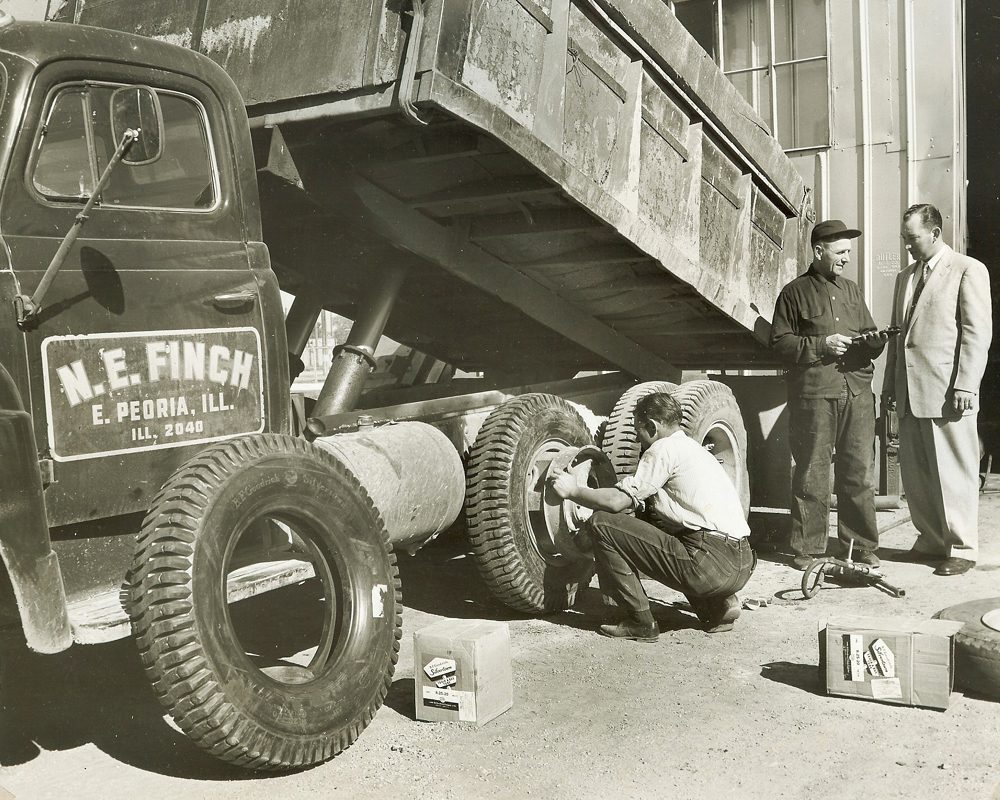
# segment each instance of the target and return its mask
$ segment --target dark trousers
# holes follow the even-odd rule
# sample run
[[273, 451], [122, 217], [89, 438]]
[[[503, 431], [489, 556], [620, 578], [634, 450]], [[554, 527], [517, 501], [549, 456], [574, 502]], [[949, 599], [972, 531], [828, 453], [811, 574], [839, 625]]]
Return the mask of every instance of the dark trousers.
[[878, 535], [874, 505], [874, 458], [875, 414], [874, 395], [869, 389], [851, 397], [846, 385], [840, 398], [799, 399], [789, 403], [791, 452], [795, 462], [792, 478], [791, 549], [796, 554], [820, 555], [826, 552], [830, 501], [830, 465], [834, 450], [834, 487], [838, 503], [838, 537], [845, 547], [853, 540], [857, 551], [869, 551], [878, 548]]
[[703, 531], [687, 531], [676, 535], [668, 533], [649, 523], [626, 514], [597, 511], [587, 524], [594, 547], [596, 569], [602, 592], [608, 595], [633, 618], [649, 611], [649, 601], [641, 585], [639, 572], [687, 596], [702, 597], [727, 596], [733, 594], [746, 584], [756, 565], [756, 557], [747, 539], [736, 540]]

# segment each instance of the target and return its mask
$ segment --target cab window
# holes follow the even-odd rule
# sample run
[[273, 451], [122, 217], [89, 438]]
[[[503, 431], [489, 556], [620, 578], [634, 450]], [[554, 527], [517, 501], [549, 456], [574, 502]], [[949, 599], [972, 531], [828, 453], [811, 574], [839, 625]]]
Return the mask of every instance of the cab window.
[[[136, 166], [118, 163], [99, 200], [101, 205], [129, 208], [152, 208], [174, 210], [210, 210], [218, 204], [219, 186], [209, 130], [203, 107], [192, 98], [172, 92], [158, 91], [163, 118], [163, 153], [159, 160], [151, 164]], [[89, 196], [118, 146], [111, 128], [110, 99], [116, 85], [63, 86], [54, 94], [45, 123], [39, 133], [31, 181], [37, 192], [54, 201], [83, 201]]]
[[86, 93], [79, 90], [65, 90], [55, 98], [42, 130], [42, 137], [33, 174], [33, 184], [36, 190], [47, 197], [55, 199], [87, 198], [96, 186], [86, 135]]

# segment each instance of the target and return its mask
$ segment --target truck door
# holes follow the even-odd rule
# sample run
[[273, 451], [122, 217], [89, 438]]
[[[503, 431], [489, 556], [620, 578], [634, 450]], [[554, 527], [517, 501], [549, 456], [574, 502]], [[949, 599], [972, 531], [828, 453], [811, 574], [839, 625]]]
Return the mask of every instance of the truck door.
[[163, 157], [145, 166], [119, 165], [46, 295], [35, 327], [24, 334], [30, 401], [39, 448], [53, 463], [54, 481], [46, 493], [50, 524], [55, 525], [143, 510], [172, 471], [204, 443], [264, 429], [261, 301], [246, 243], [231, 142], [220, 101], [205, 84], [183, 75], [116, 65], [64, 61], [40, 70], [31, 89], [22, 128], [3, 187], [0, 227], [21, 293], [30, 296], [116, 147], [109, 114], [111, 93], [121, 85], [147, 84], [156, 91], [163, 115]]

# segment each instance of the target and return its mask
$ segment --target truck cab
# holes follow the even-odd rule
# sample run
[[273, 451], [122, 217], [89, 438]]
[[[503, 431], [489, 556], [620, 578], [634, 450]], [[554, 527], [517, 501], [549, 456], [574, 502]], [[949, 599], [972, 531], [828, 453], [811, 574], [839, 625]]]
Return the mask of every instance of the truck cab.
[[[2, 133], [3, 185], [0, 194], [0, 358], [32, 416], [39, 453], [51, 475], [45, 501], [52, 528], [144, 510], [167, 476], [200, 445], [224, 437], [287, 428], [287, 372], [279, 294], [261, 236], [246, 123], [239, 97], [224, 72], [171, 47], [106, 32], [96, 36], [78, 28], [69, 38], [54, 24], [17, 23], [0, 30], [0, 65], [3, 75]], [[15, 295], [32, 293], [116, 147], [110, 112], [111, 92], [124, 85], [151, 86], [162, 109], [163, 153], [152, 165], [118, 165], [47, 292], [33, 326], [21, 332], [13, 316]]]
[[[246, 119], [236, 90], [221, 69], [182, 50], [121, 34], [93, 31], [46, 23], [15, 23], [7, 16], [0, 31], [0, 161], [0, 365], [10, 378], [6, 405], [29, 413], [38, 462], [23, 465], [23, 473], [41, 472], [47, 526], [56, 540], [66, 539], [61, 571], [68, 601], [116, 587], [127, 564], [136, 521], [169, 475], [204, 444], [249, 433], [288, 429], [287, 361], [279, 293], [261, 238]], [[162, 117], [162, 156], [151, 165], [118, 164], [57, 271], [31, 324], [19, 328], [14, 298], [32, 295], [116, 148], [109, 103], [116, 87], [148, 85], [158, 98]]]

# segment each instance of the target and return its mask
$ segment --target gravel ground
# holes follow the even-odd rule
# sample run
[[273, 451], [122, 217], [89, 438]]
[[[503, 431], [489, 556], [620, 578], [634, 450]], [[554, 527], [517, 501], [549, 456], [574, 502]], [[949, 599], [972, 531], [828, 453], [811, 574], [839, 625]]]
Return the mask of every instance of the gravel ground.
[[[745, 611], [731, 634], [704, 635], [677, 594], [649, 580], [647, 586], [662, 633], [657, 644], [612, 641], [593, 634], [601, 607], [597, 589], [585, 591], [574, 610], [543, 619], [520, 617], [491, 601], [458, 537], [435, 543], [414, 557], [401, 556], [405, 611], [401, 657], [387, 702], [353, 747], [331, 762], [296, 774], [264, 775], [230, 768], [203, 755], [163, 719], [129, 641], [73, 649], [57, 656], [35, 656], [8, 643], [0, 656], [0, 691], [0, 798], [287, 798], [312, 797], [465, 799], [470, 798], [790, 798], [1000, 798], [997, 743], [1000, 738], [1000, 704], [957, 692], [944, 712], [826, 696], [818, 680], [817, 630], [828, 616], [847, 613], [925, 618], [949, 604], [1000, 595], [1000, 495], [990, 488], [982, 499], [982, 552], [977, 570], [962, 577], [934, 577], [929, 566], [895, 562], [916, 536], [904, 510], [881, 513], [883, 573], [908, 593], [896, 599], [872, 587], [827, 588], [807, 602], [798, 590], [800, 574], [766, 553], [742, 596], [770, 599], [768, 607]], [[509, 622], [514, 680], [514, 708], [487, 725], [415, 722], [412, 632], [445, 617], [498, 619]]]

